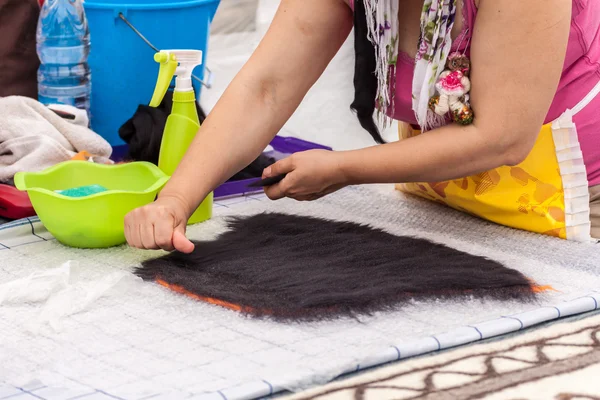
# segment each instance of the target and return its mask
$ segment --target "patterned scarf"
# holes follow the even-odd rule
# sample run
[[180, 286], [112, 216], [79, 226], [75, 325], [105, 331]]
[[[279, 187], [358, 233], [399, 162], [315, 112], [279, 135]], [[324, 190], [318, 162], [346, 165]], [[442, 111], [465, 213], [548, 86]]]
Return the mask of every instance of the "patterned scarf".
[[[413, 99], [413, 110], [423, 132], [443, 125], [446, 119], [429, 110], [429, 100], [435, 93], [435, 84], [443, 70], [452, 45], [451, 32], [454, 24], [456, 13], [456, 0], [425, 0], [421, 17], [421, 31], [418, 48], [415, 59], [415, 66], [412, 95]], [[399, 0], [362, 0], [365, 4], [365, 11], [373, 18], [366, 18], [369, 32], [369, 39], [376, 48], [378, 88], [377, 102], [379, 110], [379, 117], [385, 127], [389, 123], [388, 110], [394, 110], [395, 82], [395, 68], [398, 57], [398, 22]]]

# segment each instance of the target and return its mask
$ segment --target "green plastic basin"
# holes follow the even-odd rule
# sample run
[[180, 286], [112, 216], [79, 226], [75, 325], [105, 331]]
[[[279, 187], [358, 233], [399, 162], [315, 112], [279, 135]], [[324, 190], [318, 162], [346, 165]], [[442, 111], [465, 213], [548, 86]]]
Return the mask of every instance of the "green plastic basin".
[[[14, 177], [15, 185], [19, 190], [27, 191], [36, 213], [48, 231], [60, 242], [68, 246], [82, 248], [107, 248], [125, 243], [124, 228], [124, 216], [134, 209], [153, 202], [157, 194], [170, 178], [152, 163], [138, 162], [116, 165], [105, 165], [82, 161], [66, 161], [40, 172], [19, 172]], [[54, 192], [62, 190], [95, 184], [102, 186], [109, 190], [83, 197], [69, 197]]]

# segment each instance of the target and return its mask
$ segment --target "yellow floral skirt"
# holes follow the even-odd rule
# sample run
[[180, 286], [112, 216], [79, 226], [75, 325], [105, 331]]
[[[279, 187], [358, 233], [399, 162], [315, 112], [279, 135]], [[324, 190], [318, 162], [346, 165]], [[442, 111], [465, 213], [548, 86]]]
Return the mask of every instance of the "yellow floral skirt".
[[[586, 169], [583, 160], [573, 116], [587, 105], [600, 91], [600, 82], [592, 93], [572, 110], [568, 110], [557, 120], [542, 127], [532, 151], [521, 164], [514, 166], [504, 166], [479, 174], [451, 181], [420, 183], [404, 183], [395, 185], [398, 190], [444, 204], [453, 208], [499, 224], [515, 228], [575, 241], [591, 241], [590, 198]], [[412, 129], [408, 124], [400, 123], [399, 135], [401, 140], [420, 134], [420, 132]]]

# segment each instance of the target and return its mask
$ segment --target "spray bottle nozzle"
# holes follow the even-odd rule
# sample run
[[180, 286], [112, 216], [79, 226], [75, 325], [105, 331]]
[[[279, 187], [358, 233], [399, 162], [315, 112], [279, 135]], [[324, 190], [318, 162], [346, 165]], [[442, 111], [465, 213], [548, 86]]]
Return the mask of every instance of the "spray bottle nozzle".
[[[154, 60], [158, 63], [164, 63], [168, 61], [169, 61], [171, 55], [169, 53], [165, 52], [159, 52], [154, 54]], [[175, 58], [173, 54], [173, 59]]]
[[154, 93], [149, 106], [158, 107], [165, 95], [174, 76], [177, 75], [175, 90], [183, 92], [188, 91], [193, 91], [193, 87], [191, 81], [191, 76], [194, 68], [202, 63], [202, 51], [196, 50], [162, 50], [154, 55], [154, 60], [160, 65], [158, 78]]

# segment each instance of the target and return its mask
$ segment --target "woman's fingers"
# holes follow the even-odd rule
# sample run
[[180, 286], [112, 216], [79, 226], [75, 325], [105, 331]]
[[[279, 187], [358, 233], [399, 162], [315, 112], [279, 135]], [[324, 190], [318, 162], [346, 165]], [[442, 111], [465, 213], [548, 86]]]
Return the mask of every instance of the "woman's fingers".
[[274, 177], [280, 175], [286, 174], [290, 172], [294, 169], [294, 157], [293, 155], [278, 161], [265, 169], [262, 175], [263, 180], [265, 178]]
[[291, 182], [293, 178], [291, 175], [287, 175], [285, 178], [278, 183], [274, 185], [270, 186], [264, 188], [265, 193], [269, 199], [273, 200], [277, 200], [286, 197], [290, 194]]
[[174, 250], [173, 241], [173, 235], [175, 220], [172, 214], [159, 208], [156, 210], [151, 206], [147, 208], [143, 207], [132, 211], [125, 217], [124, 226], [125, 237], [128, 243], [132, 247], [142, 249], [163, 249], [169, 251]]
[[159, 249], [155, 241], [154, 234], [154, 225], [151, 223], [147, 223], [145, 224], [140, 224], [139, 226], [140, 238], [142, 245], [144, 249]]
[[131, 247], [139, 248], [143, 248], [143, 247], [139, 233], [139, 227], [136, 221], [135, 215], [136, 211], [135, 210], [126, 215], [125, 222], [125, 231], [126, 239], [128, 243]]
[[153, 225], [154, 231], [154, 240], [157, 246], [163, 250], [170, 251], [174, 250], [173, 240], [174, 226], [174, 218], [170, 215], [165, 215], [156, 220]]
[[185, 228], [181, 225], [176, 227], [173, 233], [173, 245], [176, 250], [183, 253], [189, 253], [193, 252], [195, 246], [185, 235]]
[[295, 159], [293, 155], [284, 159], [283, 159], [266, 168], [263, 173], [263, 179], [266, 178], [287, 174], [281, 181], [274, 185], [269, 186], [264, 189], [266, 196], [272, 200], [277, 200], [287, 196], [290, 194], [291, 184], [294, 176], [290, 174], [295, 168]]
[[271, 200], [277, 200], [282, 198], [286, 196], [285, 195], [283, 191], [282, 191], [280, 187], [280, 183], [278, 183], [278, 184], [264, 188], [264, 191], [267, 197]]
[[125, 236], [129, 245], [132, 247], [143, 249], [162, 249], [168, 251], [178, 250], [187, 253], [192, 252], [194, 248], [194, 244], [185, 237], [185, 230], [187, 219], [179, 201], [168, 198], [159, 199], [153, 203], [148, 205], [134, 210], [125, 216], [124, 226]]
[[310, 194], [308, 195], [300, 195], [291, 197], [295, 200], [300, 201], [313, 201], [318, 199], [322, 197], [324, 195], [320, 194]]

